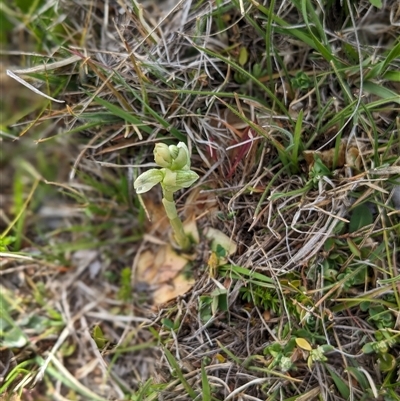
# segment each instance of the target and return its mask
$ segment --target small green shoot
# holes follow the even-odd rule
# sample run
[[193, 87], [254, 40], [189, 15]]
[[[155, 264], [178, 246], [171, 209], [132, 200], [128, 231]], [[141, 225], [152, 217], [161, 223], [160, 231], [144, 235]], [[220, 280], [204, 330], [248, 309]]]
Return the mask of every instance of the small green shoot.
[[99, 349], [103, 349], [109, 341], [104, 335], [104, 334], [100, 326], [101, 325], [97, 325], [93, 328], [92, 337], [96, 344]]
[[203, 401], [207, 401], [211, 400], [211, 389], [210, 384], [208, 380], [207, 373], [205, 369], [205, 366], [204, 361], [203, 359], [201, 366], [201, 370], [202, 390], [202, 397]]
[[197, 395], [186, 379], [177, 361], [172, 354], [167, 348], [164, 348], [163, 350], [169, 363], [172, 370], [173, 370], [174, 374], [179, 380], [187, 393], [193, 400], [197, 399]]
[[121, 273], [120, 282], [120, 288], [118, 293], [118, 297], [123, 301], [128, 302], [133, 299], [132, 298], [133, 291], [131, 283], [131, 268], [127, 267], [127, 268], [122, 269]]
[[227, 290], [222, 288], [216, 288], [211, 294], [207, 295], [203, 295], [199, 297], [199, 308], [201, 320], [204, 324], [211, 320], [215, 316], [217, 312], [224, 312], [228, 311], [228, 303]]

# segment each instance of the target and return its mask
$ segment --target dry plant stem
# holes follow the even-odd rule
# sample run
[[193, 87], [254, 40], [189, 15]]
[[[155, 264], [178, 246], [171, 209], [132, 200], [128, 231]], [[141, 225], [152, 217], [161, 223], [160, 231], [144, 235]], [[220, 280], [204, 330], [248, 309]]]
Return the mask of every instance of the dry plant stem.
[[187, 236], [184, 231], [183, 225], [178, 215], [175, 203], [173, 197], [173, 192], [163, 189], [163, 197], [162, 201], [166, 211], [167, 217], [169, 218], [175, 237], [176, 242], [183, 250], [187, 250], [190, 246], [190, 242]]

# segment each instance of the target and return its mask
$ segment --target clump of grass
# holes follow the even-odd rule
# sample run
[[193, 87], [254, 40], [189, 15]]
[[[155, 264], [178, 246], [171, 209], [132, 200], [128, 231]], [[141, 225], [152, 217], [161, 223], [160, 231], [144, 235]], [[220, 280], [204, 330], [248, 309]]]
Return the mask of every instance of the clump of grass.
[[[1, 127], [6, 147], [19, 146], [18, 169], [5, 186], [1, 238], [2, 269], [0, 351], [8, 366], [0, 375], [0, 391], [23, 393], [32, 386], [51, 399], [128, 399], [132, 400], [181, 399], [229, 400], [239, 395], [254, 399], [347, 399], [399, 400], [398, 274], [395, 263], [398, 257], [399, 213], [393, 198], [399, 175], [398, 71], [400, 67], [398, 12], [392, 2], [345, 2], [338, 12], [339, 2], [198, 2], [187, 1], [163, 11], [153, 5], [124, 2], [104, 9], [99, 5], [77, 6], [66, 0], [59, 9], [49, 3], [21, 4], [3, 8], [1, 17], [14, 27], [13, 34], [27, 32], [33, 48], [9, 53], [21, 67], [11, 69], [22, 79], [63, 104], [41, 97], [35, 113], [21, 105], [19, 119], [5, 118], [13, 126]], [[202, 174], [191, 205], [200, 228], [211, 226], [228, 234], [239, 245], [235, 255], [217, 255], [202, 238], [191, 267], [197, 279], [191, 292], [155, 312], [143, 294], [151, 291], [135, 278], [137, 255], [166, 239], [166, 232], [155, 235], [132, 188], [136, 169], [148, 166], [155, 143], [173, 144], [177, 141], [192, 143], [192, 166]], [[187, 197], [181, 187], [176, 193], [178, 210]], [[3, 164], [11, 171], [11, 156]], [[35, 149], [26, 141], [37, 140]]]

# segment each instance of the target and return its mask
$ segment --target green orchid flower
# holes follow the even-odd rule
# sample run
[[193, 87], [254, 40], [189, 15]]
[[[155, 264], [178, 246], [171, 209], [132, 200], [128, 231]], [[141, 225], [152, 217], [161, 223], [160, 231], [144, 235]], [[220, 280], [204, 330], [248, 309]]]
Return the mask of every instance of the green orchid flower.
[[151, 169], [143, 173], [136, 179], [134, 183], [134, 187], [137, 193], [140, 194], [147, 192], [152, 188], [159, 183], [164, 179], [164, 175], [162, 171], [160, 170], [155, 169]]
[[189, 151], [185, 143], [179, 141], [178, 145], [168, 145], [161, 143], [155, 145], [154, 154], [154, 159], [156, 163], [162, 169], [152, 169], [145, 172], [138, 177], [134, 183], [134, 187], [137, 193], [141, 194], [146, 192], [159, 183], [163, 191], [163, 197], [162, 201], [174, 232], [177, 243], [184, 250], [190, 248], [190, 242], [184, 231], [182, 223], [178, 215], [173, 197], [173, 193], [181, 189], [190, 187], [199, 177], [194, 171], [190, 170], [190, 158]]

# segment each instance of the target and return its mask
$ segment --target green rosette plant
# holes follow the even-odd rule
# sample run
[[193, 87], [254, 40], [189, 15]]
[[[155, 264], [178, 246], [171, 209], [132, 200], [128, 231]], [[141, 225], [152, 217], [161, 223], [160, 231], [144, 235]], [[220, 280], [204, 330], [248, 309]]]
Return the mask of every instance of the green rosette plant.
[[190, 242], [188, 237], [184, 231], [183, 225], [178, 215], [175, 202], [173, 196], [174, 192], [184, 188], [188, 188], [199, 178], [198, 174], [190, 169], [190, 158], [189, 151], [185, 143], [179, 141], [178, 145], [167, 145], [163, 143], [156, 144], [154, 151], [154, 159], [157, 165], [161, 167], [160, 169], [150, 169], [139, 176], [134, 183], [134, 187], [137, 193], [141, 194], [146, 192], [159, 183], [162, 187], [163, 195], [162, 201], [166, 211], [167, 216], [171, 224], [177, 244], [185, 251], [190, 247]]

